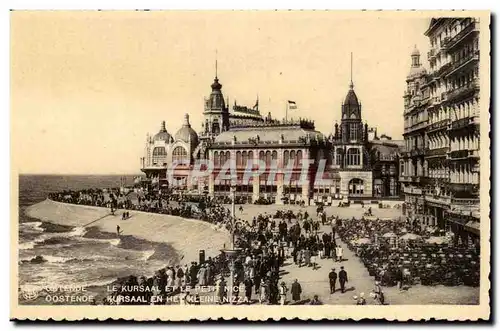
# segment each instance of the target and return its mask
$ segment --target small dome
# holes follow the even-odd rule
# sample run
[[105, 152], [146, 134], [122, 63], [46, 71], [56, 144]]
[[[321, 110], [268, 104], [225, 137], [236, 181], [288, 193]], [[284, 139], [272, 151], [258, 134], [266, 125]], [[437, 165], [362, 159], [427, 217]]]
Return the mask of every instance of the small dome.
[[198, 145], [198, 136], [196, 132], [192, 129], [190, 124], [189, 121], [189, 115], [185, 114], [183, 126], [179, 129], [175, 135], [175, 140], [178, 141], [182, 141], [190, 144], [192, 148]]
[[416, 46], [416, 44], [414, 48], [414, 49], [411, 54], [411, 56], [420, 56], [420, 53]]
[[160, 130], [153, 138], [154, 141], [164, 141], [168, 143], [170, 143], [172, 139], [171, 135], [167, 132], [166, 127], [165, 121], [162, 121], [161, 128]]
[[426, 69], [422, 66], [412, 66], [408, 75], [408, 78], [413, 78], [422, 76], [426, 74], [427, 73]]

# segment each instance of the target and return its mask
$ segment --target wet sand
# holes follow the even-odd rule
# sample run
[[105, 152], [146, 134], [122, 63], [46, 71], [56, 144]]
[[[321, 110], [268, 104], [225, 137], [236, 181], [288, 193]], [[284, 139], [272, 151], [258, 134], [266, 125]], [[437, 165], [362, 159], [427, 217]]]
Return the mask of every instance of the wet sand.
[[218, 255], [223, 247], [229, 245], [230, 237], [227, 232], [217, 229], [212, 225], [202, 221], [182, 218], [177, 216], [166, 215], [134, 211], [130, 211], [130, 218], [126, 220], [121, 220], [122, 211], [118, 210], [113, 216], [108, 208], [68, 204], [47, 200], [26, 208], [26, 214], [30, 217], [55, 224], [79, 227], [89, 226], [96, 227], [105, 232], [116, 233], [116, 226], [120, 226], [121, 234], [128, 235], [153, 242], [168, 243], [174, 248], [182, 263], [187, 263], [199, 260], [199, 250], [205, 250], [205, 257]]

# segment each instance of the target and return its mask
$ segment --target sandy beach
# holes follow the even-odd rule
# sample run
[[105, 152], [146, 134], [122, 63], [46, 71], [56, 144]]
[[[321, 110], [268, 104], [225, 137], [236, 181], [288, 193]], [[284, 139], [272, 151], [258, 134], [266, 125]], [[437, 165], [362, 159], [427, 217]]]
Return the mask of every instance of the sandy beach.
[[202, 221], [182, 218], [176, 216], [156, 214], [137, 211], [130, 211], [130, 218], [126, 220], [121, 220], [121, 210], [116, 211], [115, 215], [111, 215], [108, 208], [68, 204], [47, 200], [30, 206], [26, 210], [26, 214], [30, 217], [55, 224], [79, 227], [85, 227], [89, 226], [96, 227], [105, 232], [116, 233], [116, 226], [119, 224], [123, 235], [131, 235], [137, 238], [159, 243], [168, 243], [174, 248], [182, 263], [187, 263], [191, 261], [197, 261], [199, 256], [199, 250], [205, 250], [206, 257], [218, 255], [225, 244], [229, 245], [230, 237], [227, 232], [216, 229], [211, 225]]

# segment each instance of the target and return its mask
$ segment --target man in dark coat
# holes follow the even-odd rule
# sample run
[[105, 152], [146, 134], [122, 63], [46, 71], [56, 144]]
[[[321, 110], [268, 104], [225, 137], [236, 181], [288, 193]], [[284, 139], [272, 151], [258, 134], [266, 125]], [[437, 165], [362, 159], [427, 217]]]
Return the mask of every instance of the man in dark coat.
[[297, 279], [295, 279], [295, 280], [292, 284], [291, 288], [292, 300], [295, 302], [300, 301], [300, 296], [302, 292], [301, 286]]
[[336, 289], [337, 273], [335, 272], [335, 268], [332, 268], [331, 273], [330, 271], [329, 276], [330, 292], [331, 294], [335, 293]]
[[343, 265], [341, 268], [341, 270], [338, 275], [340, 285], [341, 289], [341, 292], [344, 293], [345, 291], [345, 283], [349, 282], [348, 281], [348, 278], [347, 273], [344, 269]]
[[250, 278], [246, 278], [244, 282], [245, 288], [245, 297], [247, 301], [247, 304], [250, 304], [251, 302], [252, 291], [253, 283], [251, 279]]

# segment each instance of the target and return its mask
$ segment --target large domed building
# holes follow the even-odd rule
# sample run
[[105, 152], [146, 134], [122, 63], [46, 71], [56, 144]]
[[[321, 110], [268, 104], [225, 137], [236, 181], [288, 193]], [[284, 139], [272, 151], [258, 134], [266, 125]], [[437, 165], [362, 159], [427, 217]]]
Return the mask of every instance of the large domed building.
[[[235, 101], [230, 111], [222, 92], [222, 85], [216, 75], [212, 84], [210, 96], [205, 101], [201, 131], [197, 133], [190, 125], [189, 115], [185, 114], [183, 126], [172, 137], [167, 131], [163, 122], [160, 131], [151, 138], [147, 139], [145, 156], [141, 160], [142, 168], [153, 188], [171, 187], [212, 196], [228, 196], [232, 182], [236, 184], [236, 193], [241, 199], [251, 202], [263, 199], [273, 203], [296, 202], [333, 204], [337, 200], [363, 200], [378, 197], [399, 195], [398, 179], [398, 152], [400, 144], [383, 135], [379, 139], [375, 131], [362, 122], [362, 108], [351, 79], [347, 93], [341, 106], [340, 125], [336, 123], [334, 132], [327, 136], [316, 130], [313, 122], [301, 119], [280, 121], [273, 119], [270, 113], [264, 117], [260, 114], [258, 97], [254, 107], [239, 106]], [[200, 160], [209, 160], [213, 171], [207, 176], [192, 177], [193, 170], [200, 170]], [[308, 159], [317, 160], [309, 168], [306, 180], [302, 180], [302, 162]], [[228, 159], [233, 162], [236, 171], [230, 175], [228, 171]], [[323, 174], [318, 172], [320, 160], [326, 161]], [[278, 166], [278, 170], [271, 170], [274, 164]]]

